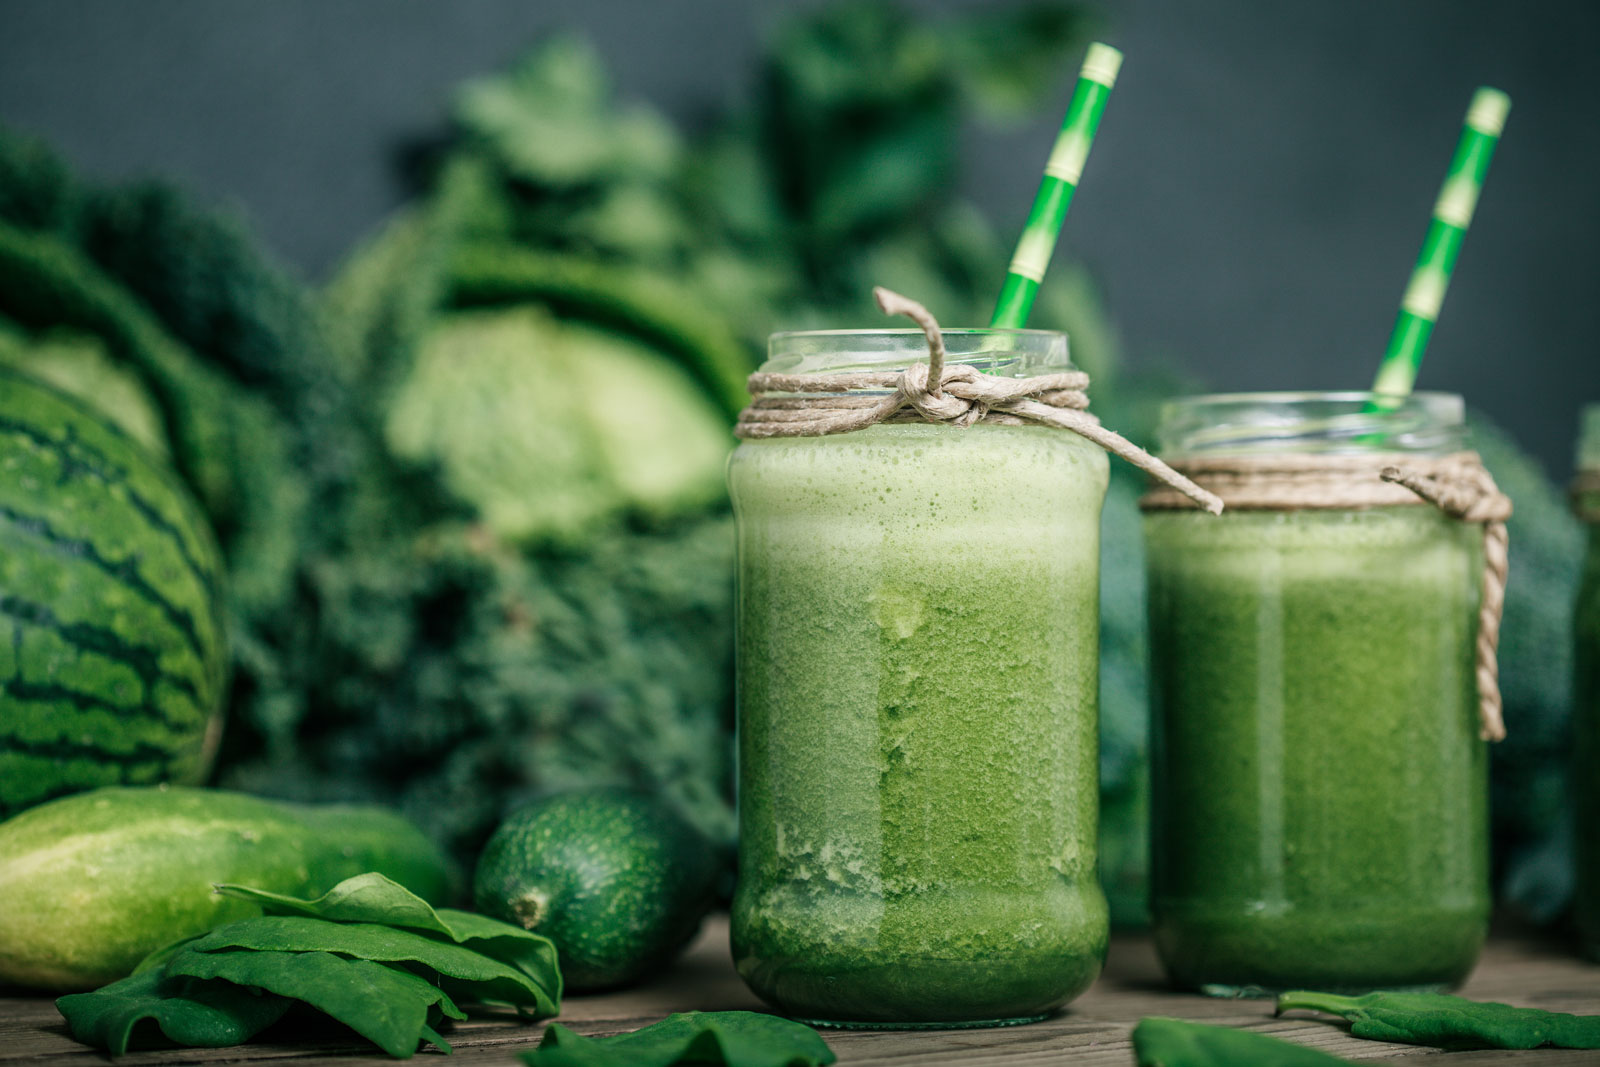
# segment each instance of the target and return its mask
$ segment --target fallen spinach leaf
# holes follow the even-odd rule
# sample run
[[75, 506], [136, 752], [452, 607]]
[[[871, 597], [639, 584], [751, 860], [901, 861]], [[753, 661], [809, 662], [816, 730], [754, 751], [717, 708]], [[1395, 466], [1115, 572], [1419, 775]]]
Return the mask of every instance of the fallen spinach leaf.
[[1353, 997], [1297, 990], [1279, 996], [1277, 1012], [1303, 1009], [1338, 1015], [1351, 1022], [1351, 1033], [1357, 1037], [1451, 1049], [1488, 1048], [1531, 1049], [1543, 1046], [1579, 1049], [1600, 1049], [1600, 1016], [1581, 1016], [1513, 1006], [1494, 1002], [1479, 1002], [1451, 995], [1418, 993], [1374, 993]]
[[821, 1067], [835, 1062], [836, 1057], [813, 1028], [771, 1015], [745, 1011], [677, 1013], [637, 1031], [601, 1038], [586, 1038], [556, 1023], [547, 1029], [538, 1048], [520, 1055], [528, 1067], [675, 1067], [680, 1064], [731, 1067]]
[[216, 1048], [240, 1044], [278, 1020], [291, 1006], [290, 1000], [233, 985], [167, 979], [161, 974], [148, 972], [123, 979], [92, 992], [64, 996], [55, 1001], [76, 1040], [107, 1049], [116, 1056], [128, 1051], [141, 1022], [151, 1021], [170, 1042], [181, 1046]]
[[242, 887], [220, 885], [217, 890], [258, 903], [270, 914], [244, 919], [173, 944], [147, 957], [135, 976], [91, 994], [61, 999], [60, 1006], [78, 1039], [119, 1052], [125, 1050], [140, 1021], [152, 1019], [172, 1042], [214, 1048], [244, 1042], [282, 1015], [296, 999], [342, 1023], [395, 1057], [411, 1057], [421, 1041], [450, 1049], [430, 1024], [442, 1017], [465, 1018], [454, 999], [507, 1004], [540, 1017], [556, 1014], [561, 983], [553, 946], [543, 937], [472, 913], [435, 911], [419, 898], [378, 874], [349, 878], [317, 901], [305, 901]]
[[378, 962], [414, 962], [438, 972], [440, 987], [452, 996], [471, 1001], [499, 1003], [532, 1010], [539, 1018], [555, 1015], [559, 1008], [541, 984], [508, 964], [459, 945], [430, 938], [408, 930], [370, 923], [343, 923], [300, 916], [258, 916], [223, 926], [188, 943], [183, 947], [195, 952], [214, 952], [235, 949], [294, 952], [321, 951]]
[[221, 884], [214, 887], [218, 893], [257, 902], [267, 915], [295, 914], [342, 922], [373, 923], [434, 933], [516, 968], [547, 990], [553, 1003], [548, 1014], [557, 1012], [563, 988], [555, 945], [542, 935], [479, 914], [444, 908], [436, 909], [410, 891], [379, 873], [367, 873], [341, 882], [323, 896], [309, 901], [239, 885]]
[[429, 1009], [436, 1005], [444, 1015], [458, 1020], [466, 1017], [443, 990], [405, 970], [366, 960], [344, 958], [327, 952], [234, 951], [209, 953], [186, 950], [175, 955], [167, 964], [166, 975], [221, 980], [241, 986], [258, 988], [303, 1002], [341, 1022], [396, 1058], [409, 1058], [428, 1037]]
[[1141, 1020], [1131, 1034], [1139, 1067], [1339, 1067], [1350, 1062], [1320, 1051], [1257, 1032], [1213, 1026], [1166, 1017], [1150, 1017]]

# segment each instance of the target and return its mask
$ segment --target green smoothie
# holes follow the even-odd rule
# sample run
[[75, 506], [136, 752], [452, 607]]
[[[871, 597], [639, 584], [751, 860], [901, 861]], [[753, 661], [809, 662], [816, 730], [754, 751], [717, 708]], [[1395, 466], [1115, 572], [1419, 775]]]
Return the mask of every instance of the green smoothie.
[[1154, 693], [1152, 914], [1160, 956], [1176, 984], [1221, 995], [1260, 994], [1291, 987], [1339, 991], [1453, 987], [1471, 970], [1485, 938], [1489, 909], [1485, 744], [1479, 740], [1473, 654], [1482, 565], [1482, 528], [1448, 520], [1430, 506], [1362, 510], [1234, 511], [1216, 519], [1195, 512], [1152, 512], [1146, 518]]
[[[1575, 748], [1573, 768], [1576, 860], [1575, 912], [1583, 947], [1590, 957], [1600, 962], [1600, 488], [1582, 489], [1573, 497], [1577, 512], [1588, 521], [1588, 550], [1574, 616], [1576, 668], [1573, 714]], [[1600, 405], [1585, 409], [1585, 426], [1578, 457], [1581, 478], [1594, 479], [1600, 470]]]
[[1096, 872], [1097, 762], [1098, 524], [1108, 473], [1105, 453], [1074, 435], [1045, 428], [981, 424], [965, 429], [916, 423], [878, 426], [845, 435], [742, 443], [729, 466], [738, 524], [739, 645], [740, 877], [732, 914], [734, 962], [751, 989], [785, 1013], [834, 1025], [992, 1025], [1041, 1017], [1087, 988], [1101, 968], [1107, 944], [1107, 910]]

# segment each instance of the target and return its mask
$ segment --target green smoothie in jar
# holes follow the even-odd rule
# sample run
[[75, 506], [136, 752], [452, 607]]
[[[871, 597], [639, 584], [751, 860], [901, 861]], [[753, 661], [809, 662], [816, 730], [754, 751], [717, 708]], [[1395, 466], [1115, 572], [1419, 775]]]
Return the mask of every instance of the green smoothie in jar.
[[[732, 917], [734, 962], [752, 989], [783, 1012], [823, 1024], [872, 1027], [996, 1025], [1040, 1018], [1087, 988], [1101, 968], [1107, 944], [1107, 908], [1096, 874], [1097, 779], [1098, 523], [1109, 471], [1105, 453], [1072, 433], [1039, 425], [889, 423], [835, 435], [744, 441], [730, 460], [730, 483], [738, 524], [738, 639], [740, 870]], [[766, 371], [796, 374], [902, 369], [927, 353], [915, 330], [777, 334]], [[949, 360], [1007, 378], [1067, 370], [1065, 337], [1047, 331], [948, 331]]]
[[[1458, 397], [1421, 393], [1376, 413], [1370, 394], [1251, 394], [1193, 398], [1168, 405], [1161, 434], [1163, 457], [1221, 495], [1230, 509], [1218, 519], [1183, 509], [1146, 510], [1154, 701], [1152, 728], [1152, 912], [1158, 951], [1175, 984], [1218, 995], [1261, 995], [1292, 988], [1352, 992], [1379, 989], [1445, 989], [1461, 982], [1480, 954], [1489, 915], [1486, 746], [1481, 738], [1474, 660], [1484, 563], [1484, 526], [1458, 521], [1377, 477], [1382, 465], [1418, 466], [1460, 450], [1463, 410]], [[1221, 477], [1233, 465], [1246, 474], [1229, 489], [1196, 473], [1206, 463]], [[1291, 471], [1303, 465], [1331, 468], [1330, 482]], [[1294, 478], [1299, 488], [1285, 501], [1280, 481]]]
[[1600, 962], [1600, 404], [1585, 408], [1573, 497], [1576, 512], [1587, 524], [1588, 547], [1574, 618], [1576, 670], [1573, 712], [1575, 755], [1573, 766], [1576, 863], [1575, 913], [1584, 950], [1592, 958]]

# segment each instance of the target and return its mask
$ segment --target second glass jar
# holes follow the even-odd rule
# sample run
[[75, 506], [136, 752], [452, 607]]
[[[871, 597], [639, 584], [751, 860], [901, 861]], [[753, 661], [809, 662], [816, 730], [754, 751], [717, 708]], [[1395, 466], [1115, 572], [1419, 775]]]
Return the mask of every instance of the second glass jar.
[[[1420, 502], [1415, 506], [1228, 511], [1218, 519], [1193, 511], [1151, 511], [1146, 516], [1154, 706], [1152, 728], [1152, 915], [1159, 954], [1175, 984], [1219, 995], [1262, 995], [1292, 987], [1351, 992], [1386, 988], [1441, 989], [1457, 985], [1473, 967], [1486, 935], [1489, 910], [1486, 743], [1480, 741], [1474, 651], [1483, 564], [1481, 527], [1456, 522]], [[1461, 449], [1463, 408], [1458, 397], [1420, 393], [1397, 405], [1366, 394], [1243, 394], [1192, 398], [1167, 405], [1160, 434], [1163, 457], [1181, 466], [1185, 457], [1311, 453], [1440, 455]]]

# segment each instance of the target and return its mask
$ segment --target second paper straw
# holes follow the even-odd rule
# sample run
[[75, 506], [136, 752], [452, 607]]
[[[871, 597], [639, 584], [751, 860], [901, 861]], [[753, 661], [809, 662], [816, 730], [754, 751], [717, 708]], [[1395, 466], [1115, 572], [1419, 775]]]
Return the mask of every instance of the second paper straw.
[[1411, 392], [1431, 331], [1438, 316], [1465, 233], [1471, 221], [1488, 167], [1510, 108], [1510, 97], [1496, 89], [1485, 87], [1477, 90], [1468, 111], [1460, 140], [1434, 208], [1432, 221], [1406, 290], [1391, 338], [1372, 391], [1389, 396], [1405, 396]]

